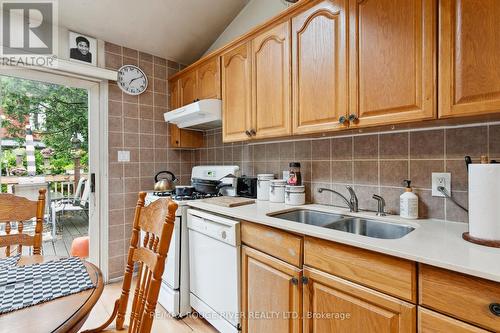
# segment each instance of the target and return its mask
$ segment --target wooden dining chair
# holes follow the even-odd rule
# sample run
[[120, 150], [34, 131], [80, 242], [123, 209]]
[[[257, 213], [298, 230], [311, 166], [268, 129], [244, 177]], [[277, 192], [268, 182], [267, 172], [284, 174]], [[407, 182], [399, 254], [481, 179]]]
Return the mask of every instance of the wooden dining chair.
[[[38, 200], [32, 201], [24, 197], [8, 194], [0, 193], [0, 224], [4, 224], [4, 234], [0, 235], [0, 248], [5, 248], [5, 256], [9, 257], [13, 252], [11, 246], [17, 246], [17, 253], [22, 255], [22, 246], [32, 247], [34, 255], [40, 255], [42, 247], [42, 238], [43, 222], [45, 210], [45, 199], [46, 189], [43, 188], [39, 190]], [[35, 230], [33, 235], [23, 233], [25, 221], [33, 219], [31, 218], [36, 218], [35, 225]], [[17, 222], [17, 230], [12, 230], [12, 222]]]
[[[164, 198], [158, 200], [144, 208], [145, 193], [140, 191], [135, 213], [126, 268], [122, 286], [122, 293], [115, 303], [112, 315], [103, 325], [95, 329], [83, 331], [87, 333], [124, 331], [145, 333], [151, 331], [153, 321], [163, 273], [170, 243], [174, 229], [175, 215], [178, 205], [170, 199]], [[128, 301], [135, 264], [138, 265], [137, 278], [128, 328], [124, 324]], [[116, 318], [115, 327], [106, 330]], [[142, 231], [142, 242], [140, 240]]]

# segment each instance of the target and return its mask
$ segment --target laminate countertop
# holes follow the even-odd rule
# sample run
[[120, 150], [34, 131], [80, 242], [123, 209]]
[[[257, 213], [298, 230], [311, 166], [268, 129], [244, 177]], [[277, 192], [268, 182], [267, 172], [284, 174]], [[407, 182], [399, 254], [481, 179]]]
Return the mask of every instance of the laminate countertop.
[[[495, 281], [500, 283], [500, 249], [477, 245], [463, 240], [462, 233], [468, 230], [468, 224], [431, 219], [407, 220], [391, 215], [384, 217], [379, 217], [373, 212], [350, 213], [347, 209], [315, 204], [299, 206], [289, 206], [279, 203], [272, 203], [268, 201], [258, 201], [254, 204], [230, 208], [199, 201], [193, 201], [188, 203], [190, 207], [218, 214], [235, 219], [252, 222], [299, 234], [310, 236], [357, 247], [447, 269]], [[347, 215], [374, 219], [390, 223], [409, 225], [416, 229], [399, 239], [381, 239], [368, 237], [311, 225], [304, 224], [268, 216], [268, 214], [298, 208], [302, 208]]]

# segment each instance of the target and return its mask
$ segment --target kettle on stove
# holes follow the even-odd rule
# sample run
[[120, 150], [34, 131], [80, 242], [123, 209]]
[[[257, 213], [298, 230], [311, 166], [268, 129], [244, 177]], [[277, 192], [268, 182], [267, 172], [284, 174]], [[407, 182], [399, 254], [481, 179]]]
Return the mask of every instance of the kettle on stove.
[[[176, 177], [172, 172], [168, 171], [159, 171], [155, 176], [155, 180], [154, 191], [157, 192], [166, 192], [173, 191], [175, 188], [175, 184], [179, 183]], [[160, 176], [162, 175], [165, 174], [169, 176], [169, 178], [161, 178], [160, 180]]]

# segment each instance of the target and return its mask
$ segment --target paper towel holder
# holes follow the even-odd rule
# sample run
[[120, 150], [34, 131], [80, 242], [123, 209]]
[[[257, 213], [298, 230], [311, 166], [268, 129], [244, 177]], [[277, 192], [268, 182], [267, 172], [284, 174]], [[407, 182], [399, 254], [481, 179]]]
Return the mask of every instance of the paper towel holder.
[[462, 234], [462, 238], [467, 241], [480, 245], [491, 247], [500, 248], [500, 241], [494, 240], [487, 240], [474, 237], [469, 234], [469, 232], [465, 232]]

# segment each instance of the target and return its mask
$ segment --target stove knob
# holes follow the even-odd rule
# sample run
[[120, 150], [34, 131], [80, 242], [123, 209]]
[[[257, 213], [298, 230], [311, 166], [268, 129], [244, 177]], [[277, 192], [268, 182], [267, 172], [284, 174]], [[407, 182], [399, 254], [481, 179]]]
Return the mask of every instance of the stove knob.
[[226, 231], [222, 231], [221, 234], [222, 239], [224, 239], [225, 240], [227, 236]]

